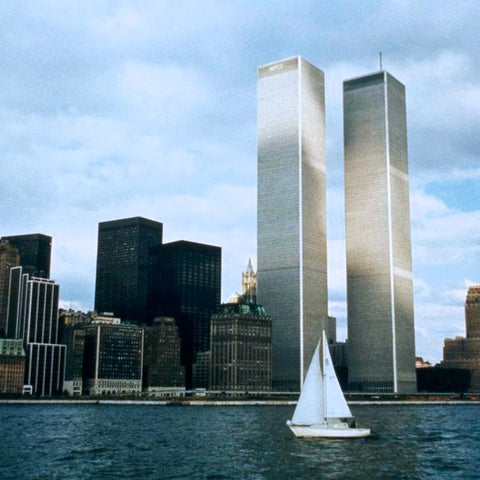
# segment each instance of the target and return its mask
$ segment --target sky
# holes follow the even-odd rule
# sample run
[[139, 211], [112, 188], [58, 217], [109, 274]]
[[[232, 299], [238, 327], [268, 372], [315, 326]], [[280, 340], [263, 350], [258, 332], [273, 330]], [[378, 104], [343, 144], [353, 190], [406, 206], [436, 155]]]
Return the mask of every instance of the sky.
[[468, 286], [480, 283], [480, 67], [479, 35], [480, 2], [432, 2], [423, 0], [345, 1], [287, 1], [103, 0], [94, 1], [23, 0], [0, 3], [0, 236], [42, 232], [53, 237], [51, 275], [60, 285], [62, 307], [93, 310], [98, 222], [140, 215], [164, 223], [164, 242], [183, 239], [222, 247], [222, 301], [241, 289], [241, 277], [250, 257], [256, 268], [256, 163], [257, 67], [299, 54], [325, 72], [327, 131], [328, 274], [330, 315], [337, 317], [338, 339], [346, 339], [346, 291], [343, 170], [342, 80], [378, 71], [380, 50], [384, 67], [406, 86], [415, 312], [416, 353], [434, 364], [442, 360], [443, 339], [465, 335], [464, 304]]

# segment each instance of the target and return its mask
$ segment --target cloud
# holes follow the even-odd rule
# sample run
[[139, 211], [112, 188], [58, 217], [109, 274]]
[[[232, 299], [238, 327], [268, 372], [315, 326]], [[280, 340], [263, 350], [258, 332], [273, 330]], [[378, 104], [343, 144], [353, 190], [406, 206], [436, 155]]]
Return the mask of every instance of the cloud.
[[377, 70], [381, 49], [385, 68], [405, 84], [407, 97], [418, 355], [439, 358], [443, 335], [451, 336], [462, 330], [465, 279], [478, 279], [480, 215], [479, 181], [480, 65], [477, 52], [479, 3], [470, 1], [433, 7], [424, 2], [402, 1], [320, 4], [312, 0], [302, 1], [302, 8], [287, 2], [152, 2], [148, 0], [91, 3], [43, 1], [5, 2], [0, 6], [0, 54], [3, 60], [0, 81], [0, 148], [1, 153], [0, 214], [3, 235], [39, 232], [53, 235], [52, 275], [60, 283], [63, 303], [93, 307], [97, 222], [139, 214], [163, 222], [166, 242], [182, 238], [223, 247], [223, 299], [240, 288], [241, 273], [250, 258], [256, 263], [256, 66], [300, 53], [326, 73], [328, 218], [330, 313], [339, 317], [339, 331], [346, 332], [343, 159], [342, 81]]

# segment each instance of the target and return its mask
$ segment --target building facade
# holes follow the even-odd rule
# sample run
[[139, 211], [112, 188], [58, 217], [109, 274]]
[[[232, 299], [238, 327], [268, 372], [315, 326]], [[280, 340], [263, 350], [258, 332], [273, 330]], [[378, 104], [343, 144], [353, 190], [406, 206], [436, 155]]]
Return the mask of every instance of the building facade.
[[20, 257], [20, 264], [23, 268], [24, 273], [27, 273], [32, 276], [44, 278], [50, 278], [51, 249], [52, 243], [52, 237], [42, 234], [37, 233], [33, 234], [18, 235], [2, 237], [2, 240], [6, 240], [18, 249]]
[[190, 389], [194, 386], [193, 369], [197, 354], [210, 350], [210, 318], [217, 310], [220, 304], [221, 290], [221, 248], [219, 247], [181, 240], [165, 244], [151, 249], [150, 311], [152, 316], [167, 316], [175, 318], [178, 328], [181, 344], [181, 362], [185, 366], [186, 388]]
[[20, 394], [23, 390], [26, 357], [22, 339], [8, 339], [0, 338], [0, 393], [15, 394]]
[[95, 311], [100, 312], [112, 312], [124, 321], [132, 321], [138, 324], [152, 321], [147, 312], [149, 251], [151, 247], [162, 244], [163, 227], [162, 223], [139, 217], [129, 218], [99, 223], [96, 274], [95, 299]]
[[65, 373], [66, 346], [62, 344], [42, 343], [26, 343], [27, 357], [25, 381], [25, 386], [29, 388], [28, 392], [36, 396], [47, 397], [55, 395], [59, 395], [63, 393], [63, 384]]
[[18, 249], [12, 244], [8, 240], [0, 239], [0, 336], [4, 336], [6, 332], [6, 324], [8, 305], [8, 294], [10, 274], [10, 269], [20, 265], [20, 255]]
[[54, 280], [37, 277], [32, 277], [28, 274], [23, 273], [23, 267], [13, 267], [11, 271], [9, 290], [9, 300], [7, 318], [7, 336], [10, 338], [23, 339], [26, 355], [25, 383], [29, 392], [38, 396], [49, 396], [62, 393], [65, 370], [66, 346], [58, 343], [59, 335], [58, 309], [59, 297], [59, 286]]
[[471, 372], [470, 383], [470, 390], [474, 392], [480, 392], [480, 286], [470, 286], [466, 297], [465, 306], [466, 338], [460, 337], [453, 339], [445, 339], [444, 344], [442, 366], [445, 367], [467, 369]]
[[140, 394], [142, 390], [142, 374], [144, 329], [135, 325], [121, 324], [118, 319], [101, 317], [93, 320], [91, 325], [85, 325], [85, 342], [83, 380], [84, 393], [91, 395], [104, 395], [109, 394], [113, 395]]
[[145, 327], [143, 382], [143, 389], [150, 390], [159, 387], [184, 387], [185, 383], [185, 370], [180, 361], [180, 339], [176, 323], [174, 317], [155, 317], [152, 327]]
[[83, 389], [83, 366], [85, 342], [85, 331], [83, 327], [91, 323], [93, 314], [92, 312], [87, 313], [79, 311], [68, 310], [70, 311], [61, 310], [59, 316], [59, 331], [60, 333], [59, 342], [67, 346], [67, 351], [65, 371], [64, 389], [69, 395], [76, 396], [82, 395]]
[[257, 298], [272, 318], [273, 389], [298, 391], [305, 375], [316, 345], [326, 324], [328, 314], [327, 291], [326, 190], [324, 74], [300, 56], [258, 67], [258, 239]]
[[345, 195], [347, 277], [349, 382], [351, 390], [397, 392], [411, 392], [416, 390], [413, 294], [410, 222], [405, 87], [386, 71], [344, 81], [343, 86], [344, 114]]
[[218, 313], [212, 316], [211, 327], [210, 389], [225, 392], [231, 391], [238, 392], [263, 392], [271, 390], [272, 380], [272, 349], [271, 345], [272, 321], [261, 305], [245, 303], [233, 303], [222, 305]]

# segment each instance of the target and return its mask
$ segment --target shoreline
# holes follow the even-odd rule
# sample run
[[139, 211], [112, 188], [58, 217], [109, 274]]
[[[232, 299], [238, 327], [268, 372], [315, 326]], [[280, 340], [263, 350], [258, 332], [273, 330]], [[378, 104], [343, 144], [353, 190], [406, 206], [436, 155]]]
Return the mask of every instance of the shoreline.
[[[36, 404], [45, 405], [119, 405], [126, 406], [130, 405], [167, 406], [273, 406], [294, 406], [298, 402], [295, 400], [220, 400], [208, 399], [174, 400], [170, 399], [164, 400], [130, 400], [108, 399], [0, 399], [0, 405], [32, 405]], [[350, 405], [375, 405], [380, 406], [384, 405], [388, 406], [397, 405], [407, 406], [424, 405], [480, 405], [480, 400], [454, 400], [450, 399], [442, 400], [353, 400], [346, 402]]]

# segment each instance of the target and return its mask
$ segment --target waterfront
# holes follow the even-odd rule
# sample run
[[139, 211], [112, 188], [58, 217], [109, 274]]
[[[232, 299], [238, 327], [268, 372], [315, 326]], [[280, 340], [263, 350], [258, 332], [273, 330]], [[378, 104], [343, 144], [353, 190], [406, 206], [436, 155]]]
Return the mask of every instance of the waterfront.
[[480, 479], [480, 460], [477, 454], [480, 444], [480, 408], [479, 404], [453, 405], [357, 405], [352, 407], [360, 422], [373, 428], [373, 435], [367, 439], [344, 441], [307, 440], [295, 439], [285, 424], [293, 410], [293, 406], [200, 406], [112, 405], [0, 405], [0, 418], [2, 433], [0, 464], [1, 480], [26, 479], [136, 479], [140, 480], [167, 479], [368, 479]]

